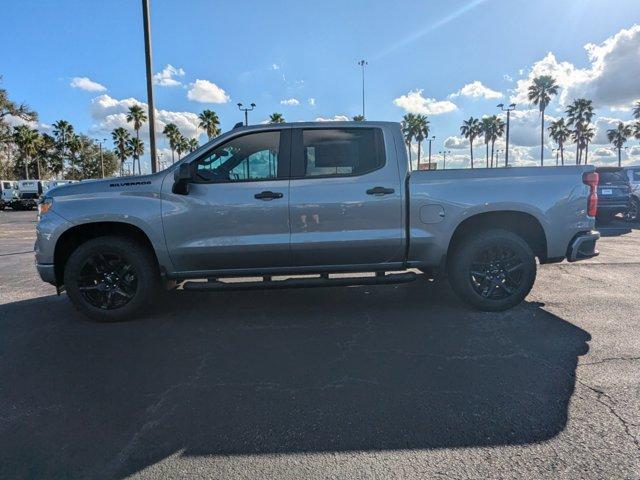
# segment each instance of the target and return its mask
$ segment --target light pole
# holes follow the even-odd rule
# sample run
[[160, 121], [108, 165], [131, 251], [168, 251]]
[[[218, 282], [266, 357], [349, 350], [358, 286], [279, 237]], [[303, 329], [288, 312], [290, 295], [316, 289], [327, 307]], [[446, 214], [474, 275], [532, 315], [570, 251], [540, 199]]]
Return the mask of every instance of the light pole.
[[[498, 167], [498, 163], [497, 159], [499, 158], [500, 154], [504, 153], [505, 151], [501, 149], [497, 149], [496, 152], [496, 163], [495, 165], [497, 169]], [[506, 168], [506, 163], [505, 166]]]
[[447, 169], [446, 168], [446, 156], [447, 154], [451, 154], [451, 152], [450, 150], [446, 150], [444, 151], [439, 151], [438, 153], [442, 155], [443, 155], [443, 170]]
[[435, 136], [433, 136], [429, 139], [428, 140], [429, 144], [428, 151], [428, 155], [429, 169], [431, 169], [431, 160], [432, 142], [435, 140]]
[[153, 93], [152, 72], [152, 59], [151, 38], [150, 25], [149, 0], [142, 0], [144, 36], [146, 72], [148, 105], [148, 115], [150, 142], [151, 172], [156, 174], [157, 170], [156, 142], [155, 135], [155, 119]]
[[104, 166], [103, 155], [103, 151], [102, 144], [108, 140], [104, 138], [102, 140], [98, 142], [99, 144], [100, 166], [101, 164], [101, 175], [103, 179], [105, 177]]
[[248, 125], [248, 112], [253, 110], [256, 106], [256, 104], [251, 102], [250, 107], [244, 107], [242, 103], [238, 103], [237, 105], [240, 111], [243, 111], [245, 116], [245, 125]]
[[505, 159], [505, 167], [508, 167], [509, 143], [510, 121], [510, 115], [511, 111], [515, 110], [516, 104], [514, 103], [510, 104], [506, 109], [502, 103], [501, 103], [496, 106], [507, 113], [506, 130], [506, 136]]
[[360, 66], [361, 66], [362, 72], [362, 114], [364, 120], [365, 118], [365, 68], [368, 64], [369, 63], [365, 60], [363, 59], [358, 62], [359, 67]]

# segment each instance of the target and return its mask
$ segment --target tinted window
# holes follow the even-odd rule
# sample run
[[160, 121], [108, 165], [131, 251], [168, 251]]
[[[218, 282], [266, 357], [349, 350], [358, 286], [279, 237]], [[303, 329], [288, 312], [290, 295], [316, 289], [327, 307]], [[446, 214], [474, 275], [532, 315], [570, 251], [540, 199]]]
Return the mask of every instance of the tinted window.
[[636, 182], [640, 182], [640, 169], [632, 169], [634, 170], [629, 170], [629, 176], [630, 180]]
[[304, 177], [357, 175], [372, 171], [384, 165], [384, 152], [380, 129], [312, 129], [303, 131], [302, 136], [303, 145]]
[[277, 178], [278, 166], [278, 155], [280, 136], [280, 132], [261, 132], [246, 135], [233, 139], [216, 148], [205, 157], [197, 161], [196, 169], [199, 180], [207, 182], [228, 182], [264, 180]]
[[11, 189], [11, 185], [10, 182], [3, 182], [3, 188], [6, 189]]
[[625, 183], [628, 182], [628, 177], [622, 169], [618, 171], [599, 171], [599, 183], [616, 183], [621, 182]]

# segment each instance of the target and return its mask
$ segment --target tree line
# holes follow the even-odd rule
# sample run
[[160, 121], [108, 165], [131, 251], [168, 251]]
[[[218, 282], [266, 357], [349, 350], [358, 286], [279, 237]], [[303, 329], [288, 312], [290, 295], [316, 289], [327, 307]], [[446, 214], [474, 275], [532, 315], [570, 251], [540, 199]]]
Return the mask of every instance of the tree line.
[[[593, 102], [585, 98], [577, 98], [565, 108], [566, 119], [562, 117], [552, 122], [547, 129], [552, 140], [556, 143], [558, 155], [561, 165], [565, 165], [564, 152], [569, 141], [574, 142], [576, 147], [575, 158], [576, 165], [588, 163], [588, 148], [595, 135], [595, 130], [591, 124], [594, 114]], [[479, 118], [471, 117], [463, 122], [460, 128], [460, 134], [469, 141], [470, 155], [470, 167], [474, 169], [474, 141], [479, 139], [485, 143], [485, 167], [490, 168], [498, 165], [498, 159], [495, 153], [495, 142], [504, 135], [506, 126], [503, 120], [496, 115]], [[545, 75], [534, 78], [528, 89], [528, 100], [539, 108], [541, 118], [540, 165], [544, 166], [545, 111], [553, 96], [557, 95], [559, 87], [551, 76]], [[429, 137], [430, 129], [427, 115], [413, 114], [409, 113], [403, 116], [401, 126], [411, 161], [413, 142], [417, 142], [418, 169], [420, 168], [421, 154], [421, 144]], [[616, 128], [607, 130], [607, 138], [617, 151], [618, 165], [621, 166], [621, 153], [625, 143], [632, 137], [640, 140], [640, 100], [633, 107], [632, 113], [634, 118], [633, 125], [620, 121]]]

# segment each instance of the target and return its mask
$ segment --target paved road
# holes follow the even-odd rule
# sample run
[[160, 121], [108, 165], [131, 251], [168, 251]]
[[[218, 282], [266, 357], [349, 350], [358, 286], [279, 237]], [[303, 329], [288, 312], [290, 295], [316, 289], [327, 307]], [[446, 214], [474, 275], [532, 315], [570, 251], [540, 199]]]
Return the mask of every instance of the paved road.
[[344, 478], [469, 478], [640, 479], [640, 230], [610, 229], [600, 245], [602, 256], [585, 263], [544, 266], [526, 304], [502, 314], [477, 313], [463, 308], [446, 287], [421, 281], [401, 286], [367, 287], [215, 294], [179, 292], [166, 298], [143, 320], [106, 326], [82, 320], [67, 300], [37, 280], [30, 251], [33, 241], [34, 213], [5, 211], [0, 218], [0, 478], [283, 478], [287, 479]]

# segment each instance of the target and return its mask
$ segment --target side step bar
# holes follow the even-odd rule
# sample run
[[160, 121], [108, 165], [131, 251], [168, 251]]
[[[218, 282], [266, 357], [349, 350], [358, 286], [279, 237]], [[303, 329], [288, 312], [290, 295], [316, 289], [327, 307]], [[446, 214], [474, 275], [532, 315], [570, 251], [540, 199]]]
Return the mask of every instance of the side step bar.
[[382, 273], [375, 276], [357, 277], [348, 277], [330, 278], [323, 276], [316, 278], [289, 278], [282, 280], [276, 280], [266, 279], [262, 281], [236, 282], [224, 282], [216, 280], [204, 282], [187, 281], [182, 286], [184, 290], [195, 291], [233, 291], [244, 290], [322, 287], [377, 285], [398, 284], [411, 282], [419, 278], [414, 272], [407, 272], [396, 274], [386, 274]]

